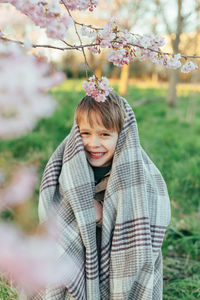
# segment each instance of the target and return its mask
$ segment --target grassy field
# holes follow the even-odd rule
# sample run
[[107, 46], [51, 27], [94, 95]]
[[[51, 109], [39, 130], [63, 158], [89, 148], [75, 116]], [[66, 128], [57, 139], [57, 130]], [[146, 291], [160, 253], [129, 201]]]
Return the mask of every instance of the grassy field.
[[[200, 181], [200, 96], [183, 86], [179, 91], [178, 105], [176, 109], [169, 108], [166, 103], [166, 88], [143, 88], [131, 85], [126, 98], [134, 109], [138, 124], [141, 143], [145, 150], [161, 171], [167, 183], [171, 200], [172, 220], [167, 232], [163, 246], [164, 268], [164, 300], [192, 300], [200, 299]], [[13, 140], [0, 142], [1, 152], [0, 165], [9, 172], [14, 167], [19, 164], [32, 164], [37, 167], [40, 179], [45, 165], [49, 157], [60, 142], [68, 133], [72, 125], [75, 106], [84, 94], [79, 81], [69, 81], [50, 93], [57, 99], [58, 107], [54, 115], [49, 119], [40, 121], [34, 131], [23, 137]], [[17, 208], [13, 211], [5, 211], [1, 217], [5, 220], [13, 220], [21, 225], [28, 231], [33, 230], [37, 223], [37, 204], [39, 183], [32, 198], [28, 203]], [[0, 299], [17, 299], [15, 292], [4, 282], [0, 282]], [[147, 100], [146, 104], [138, 106], [140, 100]], [[117, 92], [117, 84], [115, 88]]]

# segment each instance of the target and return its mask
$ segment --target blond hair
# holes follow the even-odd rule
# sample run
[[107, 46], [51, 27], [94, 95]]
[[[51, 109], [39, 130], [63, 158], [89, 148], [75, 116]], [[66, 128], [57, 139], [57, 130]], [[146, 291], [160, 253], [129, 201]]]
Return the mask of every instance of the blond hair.
[[79, 102], [75, 111], [75, 119], [77, 124], [79, 125], [81, 121], [83, 114], [87, 113], [87, 118], [90, 125], [92, 127], [94, 126], [93, 122], [94, 118], [92, 118], [92, 114], [94, 116], [95, 114], [95, 121], [100, 125], [101, 121], [105, 128], [116, 131], [120, 133], [123, 127], [124, 121], [126, 115], [122, 99], [121, 100], [120, 96], [113, 92], [111, 92], [107, 97], [106, 101], [104, 102], [100, 102], [100, 103], [94, 100], [91, 96], [87, 96], [87, 95]]

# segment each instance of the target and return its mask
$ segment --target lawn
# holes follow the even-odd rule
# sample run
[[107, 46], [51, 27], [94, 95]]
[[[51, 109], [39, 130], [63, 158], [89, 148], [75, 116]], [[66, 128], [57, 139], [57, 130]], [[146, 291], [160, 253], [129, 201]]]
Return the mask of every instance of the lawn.
[[[165, 100], [166, 96], [166, 88], [162, 87], [145, 89], [130, 85], [126, 98], [135, 111], [139, 129], [141, 144], [150, 157], [158, 167], [166, 180], [171, 201], [172, 215], [172, 220], [167, 232], [163, 246], [164, 268], [164, 300], [187, 300], [200, 299], [200, 179], [200, 104], [200, 96], [187, 89], [179, 90], [178, 106], [174, 109], [168, 107]], [[38, 221], [37, 214], [37, 203], [39, 188], [39, 184], [44, 167], [49, 157], [57, 146], [68, 133], [73, 122], [73, 115], [76, 105], [84, 94], [79, 81], [68, 81], [50, 92], [57, 99], [58, 105], [57, 110], [50, 119], [41, 120], [33, 131], [24, 137], [8, 141], [1, 141], [0, 145], [1, 149], [0, 166], [10, 172], [17, 164], [33, 164], [38, 168], [39, 180], [35, 193], [30, 201], [14, 210], [6, 211], [0, 216], [5, 220], [13, 220], [21, 225], [28, 232], [34, 229]], [[15, 292], [5, 283], [0, 282], [0, 299], [17, 299]], [[137, 105], [143, 99], [148, 100], [144, 105]], [[117, 84], [115, 88], [117, 92]]]

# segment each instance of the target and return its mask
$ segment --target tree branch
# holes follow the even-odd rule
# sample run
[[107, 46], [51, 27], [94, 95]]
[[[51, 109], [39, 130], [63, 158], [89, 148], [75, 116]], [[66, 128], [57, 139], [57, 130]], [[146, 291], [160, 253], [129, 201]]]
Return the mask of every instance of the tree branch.
[[[84, 48], [91, 47], [99, 46], [99, 43], [96, 43], [92, 44], [86, 44], [76, 45], [68, 47], [60, 47], [49, 45], [45, 45], [32, 44], [32, 47], [35, 48], [46, 48], [59, 50], [63, 51], [70, 50], [77, 50], [79, 51]], [[155, 50], [147, 47], [147, 48], [131, 43], [127, 43], [127, 45], [134, 47], [139, 48], [143, 50], [148, 50], [152, 52], [159, 53], [157, 54], [164, 55], [172, 56], [174, 55], [173, 53], [158, 51], [160, 50]], [[7, 42], [11, 42], [19, 44], [23, 46], [24, 46], [24, 42], [1, 37], [0, 39], [1, 39]], [[195, 55], [187, 55], [181, 54], [181, 57], [186, 59], [189, 58], [195, 58], [199, 59], [200, 57], [200, 56]], [[113, 44], [117, 44], [116, 43], [120, 44], [122, 43], [118, 42], [114, 41]]]

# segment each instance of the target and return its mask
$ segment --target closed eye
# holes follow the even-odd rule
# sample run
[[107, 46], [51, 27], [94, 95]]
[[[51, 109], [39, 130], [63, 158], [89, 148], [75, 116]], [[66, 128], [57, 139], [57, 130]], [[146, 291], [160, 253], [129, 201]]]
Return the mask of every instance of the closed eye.
[[82, 132], [79, 134], [84, 135], [88, 135], [90, 133], [88, 132]]

